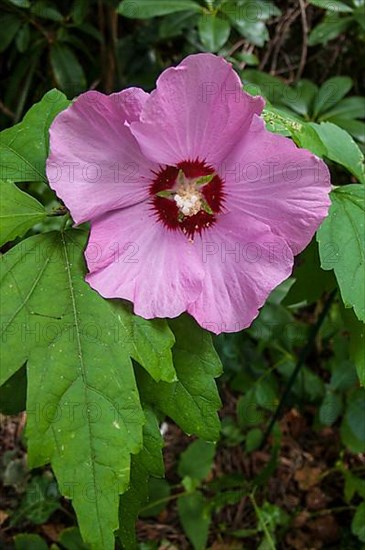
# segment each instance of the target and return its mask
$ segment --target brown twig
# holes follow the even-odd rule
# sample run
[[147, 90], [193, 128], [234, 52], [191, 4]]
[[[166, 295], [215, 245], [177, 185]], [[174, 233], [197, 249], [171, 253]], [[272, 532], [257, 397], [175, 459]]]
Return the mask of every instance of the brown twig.
[[11, 118], [13, 118], [15, 117], [15, 113], [8, 108], [2, 101], [1, 99], [0, 102], [0, 111], [1, 111], [7, 116]]
[[284, 51], [282, 51], [282, 55], [285, 61], [287, 66], [286, 69], [282, 69], [276, 70], [275, 75], [281, 74], [290, 73], [290, 75], [287, 79], [287, 83], [290, 84], [294, 82], [295, 78], [294, 69], [297, 69], [299, 65], [298, 63], [296, 64], [291, 63], [290, 56]]
[[271, 74], [275, 74], [276, 69], [279, 55], [282, 44], [284, 41], [288, 30], [290, 26], [301, 13], [300, 8], [294, 8], [288, 12], [286, 17], [284, 18], [282, 23], [278, 25], [276, 33], [278, 36], [276, 44], [274, 49], [270, 71]]
[[306, 14], [306, 5], [304, 0], [299, 0], [300, 9], [302, 24], [303, 38], [301, 56], [299, 67], [296, 76], [296, 83], [301, 78], [306, 62], [307, 57], [308, 45], [308, 24]]
[[228, 57], [232, 56], [234, 52], [235, 52], [242, 46], [246, 43], [246, 39], [242, 38], [234, 44], [230, 50], [228, 51], [227, 55]]
[[272, 55], [273, 55], [273, 59], [271, 68], [270, 72], [273, 73], [273, 64], [276, 69], [277, 57], [282, 43], [285, 37], [285, 33], [287, 28], [296, 18], [300, 13], [300, 9], [294, 7], [288, 9], [285, 15], [280, 18], [276, 26], [275, 33], [274, 37], [270, 41], [263, 57], [259, 66], [259, 70], [263, 70]]

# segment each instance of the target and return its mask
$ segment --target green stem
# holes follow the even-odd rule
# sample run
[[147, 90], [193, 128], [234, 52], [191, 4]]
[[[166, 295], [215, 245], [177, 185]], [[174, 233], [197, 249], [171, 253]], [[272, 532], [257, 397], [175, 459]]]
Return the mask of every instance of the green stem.
[[264, 520], [263, 518], [260, 510], [256, 503], [254, 496], [254, 493], [250, 493], [252, 494], [249, 494], [249, 498], [252, 504], [254, 509], [260, 525], [266, 537], [270, 550], [276, 550], [275, 544]]
[[62, 219], [63, 224], [62, 222], [61, 232], [64, 232], [66, 229], [68, 222], [71, 221], [71, 217], [69, 213], [64, 217], [63, 221]]
[[288, 381], [283, 394], [272, 418], [265, 432], [260, 448], [262, 448], [266, 443], [272, 431], [275, 424], [280, 417], [292, 388], [302, 368], [314, 345], [318, 333], [330, 309], [337, 291], [335, 288], [329, 295], [319, 316], [316, 323], [311, 328], [307, 342], [305, 346], [300, 353], [295, 367]]
[[175, 495], [170, 495], [167, 497], [162, 498], [149, 503], [149, 504], [141, 509], [140, 512], [144, 512], [161, 504], [167, 503], [172, 501], [182, 496], [189, 494], [189, 492], [187, 491], [182, 491], [182, 492], [174, 494]]

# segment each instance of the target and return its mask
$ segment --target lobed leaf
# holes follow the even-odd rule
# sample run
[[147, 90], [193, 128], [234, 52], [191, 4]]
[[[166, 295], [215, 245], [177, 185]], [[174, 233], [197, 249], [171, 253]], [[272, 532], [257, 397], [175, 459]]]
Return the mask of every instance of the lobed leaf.
[[[48, 233], [29, 238], [10, 250], [2, 259], [3, 272], [2, 276], [3, 302], [2, 306], [3, 358], [2, 380], [7, 379], [28, 359], [27, 433], [29, 463], [32, 468], [51, 462], [62, 494], [73, 500], [83, 538], [97, 550], [114, 549], [114, 531], [118, 526], [118, 497], [129, 487], [130, 455], [138, 453], [142, 447], [142, 427], [145, 419], [139, 399], [131, 358], [136, 359], [159, 379], [174, 368], [166, 367], [173, 338], [164, 321], [150, 322], [150, 331], [120, 302], [104, 300], [84, 282], [84, 262], [82, 256], [85, 240], [84, 232], [72, 230], [65, 233]], [[153, 355], [158, 355], [153, 360], [151, 369], [147, 364]], [[146, 342], [154, 342], [153, 348]]]
[[365, 321], [365, 232], [364, 228], [365, 202], [365, 186], [353, 184], [338, 188], [331, 193], [332, 204], [328, 216], [324, 221], [317, 233], [321, 263], [321, 267], [326, 270], [334, 270], [345, 306], [352, 307], [359, 320]]
[[54, 89], [45, 94], [41, 101], [33, 106], [27, 113], [21, 122], [8, 129], [3, 130], [0, 135], [1, 172], [0, 177], [3, 179], [9, 179], [15, 182], [38, 181], [42, 180], [46, 182], [45, 167], [45, 161], [48, 155], [48, 130], [55, 116], [69, 105], [67, 98], [58, 90]]
[[194, 434], [208, 441], [216, 441], [220, 431], [220, 424], [216, 412], [220, 407], [221, 403], [214, 379], [221, 374], [221, 364], [217, 354], [213, 347], [210, 334], [199, 327], [192, 318], [186, 315], [168, 322], [175, 336], [176, 341], [173, 351], [173, 361], [177, 373], [178, 381], [169, 385], [164, 382], [156, 383], [147, 375], [142, 372], [138, 376], [140, 391], [144, 400], [153, 404], [165, 414], [169, 416], [188, 434]]
[[158, 423], [155, 415], [151, 409], [145, 407], [146, 423], [143, 429], [143, 447], [139, 454], [132, 457], [131, 472], [131, 480], [130, 487], [127, 492], [122, 495], [120, 501], [120, 523], [119, 536], [122, 542], [123, 546], [126, 550], [134, 550], [137, 545], [135, 529], [135, 524], [141, 509], [148, 501], [149, 489], [148, 483], [150, 476], [159, 477], [164, 477], [164, 467], [162, 453], [163, 442]]
[[0, 246], [19, 237], [23, 236], [27, 231], [37, 223], [43, 220], [46, 216], [46, 212], [43, 206], [36, 199], [20, 190], [15, 184], [9, 181], [4, 181], [0, 180]]

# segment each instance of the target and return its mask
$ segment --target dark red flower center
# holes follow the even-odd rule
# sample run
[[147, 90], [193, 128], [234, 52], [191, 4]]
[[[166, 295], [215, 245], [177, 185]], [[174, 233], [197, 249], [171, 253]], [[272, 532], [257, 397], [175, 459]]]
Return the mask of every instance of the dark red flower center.
[[217, 216], [222, 210], [224, 198], [224, 182], [211, 166], [202, 161], [184, 161], [175, 166], [162, 167], [158, 172], [154, 172], [155, 177], [150, 187], [151, 199], [154, 211], [160, 221], [169, 229], [179, 229], [190, 238], [194, 237], [195, 232], [201, 233], [203, 229], [207, 229], [215, 223]]

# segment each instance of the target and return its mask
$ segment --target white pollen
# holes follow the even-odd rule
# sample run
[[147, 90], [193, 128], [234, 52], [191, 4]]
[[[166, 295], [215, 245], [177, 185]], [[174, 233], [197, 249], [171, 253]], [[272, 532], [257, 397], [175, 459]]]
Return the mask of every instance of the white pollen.
[[175, 203], [183, 216], [190, 217], [197, 214], [201, 210], [203, 201], [203, 197], [198, 189], [196, 188], [194, 180], [187, 180], [182, 176], [178, 182], [178, 187], [173, 197]]

